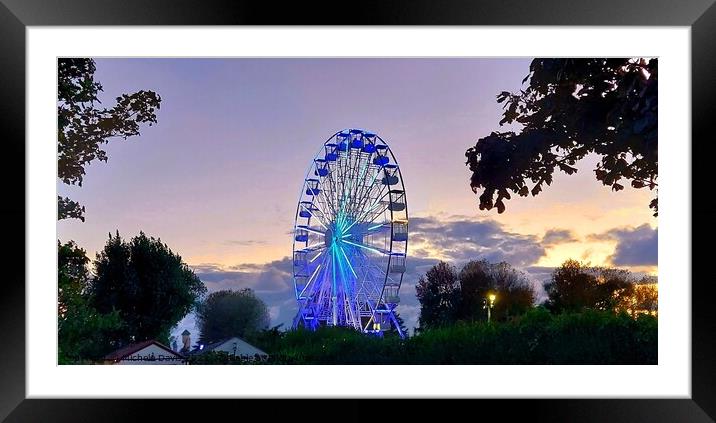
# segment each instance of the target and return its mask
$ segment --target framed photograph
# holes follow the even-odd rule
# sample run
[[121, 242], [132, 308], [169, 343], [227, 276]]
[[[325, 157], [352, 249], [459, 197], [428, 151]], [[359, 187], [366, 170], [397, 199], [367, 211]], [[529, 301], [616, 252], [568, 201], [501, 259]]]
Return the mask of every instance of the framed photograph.
[[[20, 244], [5, 254], [9, 277], [2, 300], [0, 323], [8, 348], [1, 366], [0, 416], [11, 421], [137, 420], [145, 411], [147, 399], [297, 399], [287, 407], [272, 407], [271, 418], [292, 418], [307, 399], [334, 399], [356, 417], [395, 403], [370, 399], [461, 398], [460, 406], [507, 418], [558, 421], [713, 421], [716, 415], [715, 320], [708, 304], [714, 292], [704, 271], [711, 236], [707, 128], [713, 114], [716, 8], [710, 0], [674, 5], [664, 2], [565, 3], [560, 0], [516, 5], [474, 1], [361, 3], [347, 14], [331, 4], [278, 6], [254, 2], [218, 2], [214, 4], [70, 1], [54, 4], [0, 0], [5, 129], [9, 135], [8, 175], [23, 175], [24, 184], [8, 181], [7, 228]], [[236, 408], [234, 401], [208, 404], [155, 403], [166, 419], [198, 418]], [[427, 408], [400, 404], [400, 417], [420, 416]], [[243, 402], [245, 413], [266, 413], [266, 402]]]

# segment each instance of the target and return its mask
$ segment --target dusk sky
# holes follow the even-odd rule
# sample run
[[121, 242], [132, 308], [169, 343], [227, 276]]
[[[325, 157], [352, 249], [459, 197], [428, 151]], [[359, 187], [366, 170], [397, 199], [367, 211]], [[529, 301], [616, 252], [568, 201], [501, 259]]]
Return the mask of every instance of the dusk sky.
[[[58, 222], [58, 238], [63, 242], [73, 239], [93, 257], [104, 245], [110, 232], [129, 238], [142, 231], [165, 242], [191, 266], [210, 290], [251, 287], [268, 303], [273, 324], [289, 325], [296, 311], [290, 259], [296, 203], [306, 170], [324, 141], [341, 128], [361, 128], [376, 132], [390, 145], [401, 168], [406, 189], [410, 220], [408, 271], [401, 289], [401, 304], [397, 309], [410, 328], [415, 327], [419, 308], [415, 294], [416, 278], [440, 258], [458, 265], [472, 259], [505, 260], [528, 273], [539, 291], [551, 268], [569, 258], [657, 274], [657, 222], [648, 206], [654, 192], [629, 188], [617, 193], [597, 182], [593, 171], [597, 157], [589, 157], [579, 164], [577, 175], [556, 174], [553, 184], [536, 197], [512, 197], [505, 213], [480, 211], [470, 187], [464, 152], [479, 138], [499, 129], [502, 107], [494, 100], [499, 91], [519, 91], [531, 59], [98, 59], [95, 79], [104, 86], [100, 98], [108, 108], [118, 95], [144, 89], [156, 91], [162, 99], [157, 126], [143, 127], [139, 136], [106, 144], [109, 163], [94, 162], [88, 168], [82, 187], [69, 187], [57, 181], [58, 192], [86, 206], [86, 222], [67, 220]], [[192, 315], [179, 324], [175, 334], [186, 328], [196, 334]]]

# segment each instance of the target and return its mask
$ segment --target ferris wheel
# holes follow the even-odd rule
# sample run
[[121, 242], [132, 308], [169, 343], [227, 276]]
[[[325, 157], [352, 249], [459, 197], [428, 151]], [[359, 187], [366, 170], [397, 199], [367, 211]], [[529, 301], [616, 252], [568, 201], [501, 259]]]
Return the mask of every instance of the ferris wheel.
[[315, 329], [322, 325], [351, 327], [364, 332], [381, 333], [393, 327], [403, 337], [394, 313], [399, 301], [399, 291], [405, 270], [408, 238], [408, 221], [406, 195], [401, 172], [392, 151], [384, 140], [374, 133], [358, 129], [346, 129], [331, 136], [322, 146], [311, 163], [302, 187], [295, 218], [293, 249], [293, 264], [295, 292], [299, 308], [293, 326]]

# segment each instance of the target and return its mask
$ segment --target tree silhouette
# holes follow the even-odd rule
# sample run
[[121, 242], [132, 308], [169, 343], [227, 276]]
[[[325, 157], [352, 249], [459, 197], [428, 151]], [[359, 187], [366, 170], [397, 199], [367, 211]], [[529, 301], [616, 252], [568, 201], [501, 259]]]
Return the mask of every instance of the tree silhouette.
[[80, 248], [72, 241], [62, 245], [58, 240], [58, 364], [80, 363], [84, 360], [97, 360], [117, 346], [113, 343], [116, 334], [121, 329], [122, 323], [119, 314], [115, 311], [105, 314], [100, 313], [91, 306], [91, 300], [87, 291], [91, 276], [88, 268], [89, 260], [84, 250]]
[[452, 266], [444, 262], [440, 262], [428, 270], [425, 275], [420, 277], [416, 287], [417, 297], [421, 306], [420, 310], [419, 325], [421, 330], [426, 328], [437, 327], [454, 322], [457, 315], [459, 305], [460, 287], [456, 269]]
[[644, 278], [634, 286], [634, 296], [632, 310], [632, 314], [636, 315], [642, 313], [656, 314], [658, 311], [658, 289], [655, 281], [648, 278]]
[[[536, 196], [547, 185], [552, 184], [555, 168], [569, 175], [577, 171], [574, 165], [588, 154], [594, 153], [602, 157], [595, 170], [596, 179], [616, 191], [624, 189], [621, 179], [629, 180], [633, 188], [657, 189], [657, 162], [658, 138], [657, 133], [658, 59], [642, 59], [614, 58], [610, 59], [536, 59], [531, 62], [529, 75], [522, 82], [529, 80], [529, 85], [518, 93], [502, 92], [497, 96], [498, 103], [504, 103], [503, 118], [499, 125], [515, 123], [522, 125], [521, 132], [495, 132], [477, 141], [476, 145], [466, 151], [467, 164], [472, 172], [471, 185], [473, 192], [483, 191], [479, 197], [479, 208], [489, 210], [496, 206], [499, 214], [505, 211], [504, 200], [509, 200], [512, 194]], [[649, 205], [657, 216], [658, 201], [655, 197]]]
[[96, 255], [95, 266], [96, 276], [91, 283], [90, 292], [95, 308], [104, 314], [116, 309], [125, 323], [125, 330], [118, 340], [122, 344], [152, 339], [167, 343], [170, 329], [192, 310], [201, 296], [206, 292], [206, 287], [188, 266], [159, 239], [148, 237], [143, 233], [126, 242], [118, 234], [110, 236], [103, 250]]
[[197, 310], [197, 319], [201, 334], [200, 342], [207, 344], [235, 336], [246, 338], [251, 338], [257, 335], [259, 331], [267, 329], [270, 322], [270, 318], [266, 304], [248, 287], [237, 291], [229, 290], [223, 290], [211, 293], [200, 305]]
[[[160, 107], [161, 97], [154, 92], [142, 90], [131, 94], [124, 94], [116, 98], [117, 103], [112, 108], [97, 108], [95, 103], [100, 103], [97, 96], [102, 89], [102, 85], [93, 79], [96, 68], [94, 60], [87, 58], [59, 58], [58, 63], [58, 177], [66, 184], [82, 186], [86, 166], [94, 160], [107, 161], [108, 157], [100, 145], [108, 143], [109, 139], [118, 137], [124, 139], [139, 134], [140, 124], [148, 122], [149, 126], [157, 122], [156, 111]], [[76, 218], [84, 221], [84, 207], [69, 198], [58, 196], [58, 220]]]
[[515, 315], [522, 314], [532, 307], [534, 302], [534, 290], [526, 275], [505, 262], [491, 263], [485, 260], [467, 262], [459, 272], [460, 290], [460, 318], [466, 320], [486, 320], [486, 313], [484, 309], [485, 299], [489, 293], [494, 293], [497, 299], [492, 310], [493, 319], [504, 321]]
[[[601, 267], [592, 267], [574, 260], [567, 260], [561, 266], [554, 270], [550, 281], [545, 284], [545, 289], [548, 295], [545, 305], [552, 312], [579, 311], [586, 309], [628, 311], [632, 308], [635, 297], [636, 282], [630, 272], [626, 270]], [[644, 299], [644, 304], [647, 304], [648, 299]]]

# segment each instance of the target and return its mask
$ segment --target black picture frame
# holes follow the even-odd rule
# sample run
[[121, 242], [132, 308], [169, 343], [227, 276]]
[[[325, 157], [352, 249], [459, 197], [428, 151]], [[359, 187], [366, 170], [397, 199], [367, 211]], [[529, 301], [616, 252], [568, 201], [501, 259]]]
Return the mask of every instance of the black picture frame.
[[[0, 0], [0, 91], [2, 98], [0, 105], [4, 150], [5, 200], [0, 208], [6, 233], [12, 235], [3, 258], [5, 278], [0, 295], [0, 332], [3, 342], [3, 357], [0, 361], [0, 418], [9, 421], [112, 421], [142, 420], [151, 415], [145, 408], [150, 406], [165, 420], [204, 418], [226, 411], [237, 412], [249, 417], [257, 411], [271, 420], [294, 418], [319, 404], [295, 400], [283, 407], [276, 407], [261, 401], [232, 400], [207, 402], [126, 400], [55, 400], [26, 399], [25, 366], [25, 266], [26, 251], [25, 162], [25, 48], [26, 26], [127, 25], [492, 25], [686, 26], [691, 28], [692, 54], [692, 201], [691, 208], [692, 242], [692, 281], [673, 281], [668, 283], [691, 283], [692, 301], [692, 346], [691, 399], [525, 399], [460, 401], [461, 411], [482, 414], [497, 410], [502, 421], [511, 421], [518, 417], [552, 421], [611, 421], [615, 422], [660, 421], [713, 421], [716, 417], [716, 314], [712, 310], [714, 288], [707, 267], [714, 231], [710, 221], [716, 214], [716, 197], [709, 195], [711, 182], [707, 170], [711, 167], [713, 138], [709, 131], [716, 112], [716, 9], [713, 0], [694, 0], [678, 2], [667, 0], [603, 0], [599, 2], [580, 0], [542, 0], [440, 1], [422, 0], [341, 2], [331, 1], [289, 2], [263, 1], [121, 0]], [[398, 411], [401, 419], [436, 410], [432, 402], [423, 401], [408, 406], [385, 401], [367, 406], [363, 400], [341, 400], [338, 404], [349, 418], [357, 420], [365, 408], [377, 406]]]

